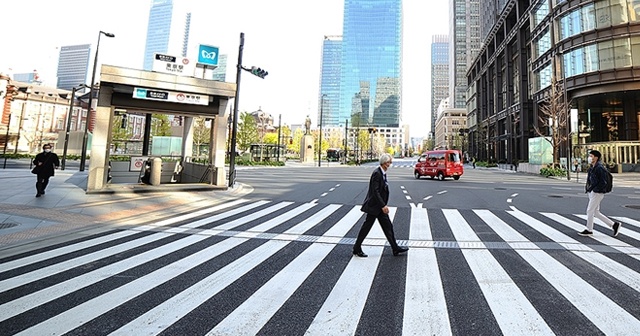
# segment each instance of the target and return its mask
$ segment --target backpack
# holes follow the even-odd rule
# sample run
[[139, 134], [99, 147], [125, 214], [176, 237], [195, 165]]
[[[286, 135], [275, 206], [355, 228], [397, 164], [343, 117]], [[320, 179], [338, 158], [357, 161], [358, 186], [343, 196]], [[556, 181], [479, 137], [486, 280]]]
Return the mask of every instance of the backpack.
[[608, 169], [604, 169], [605, 173], [606, 182], [605, 193], [608, 193], [612, 191], [613, 183], [613, 176], [609, 171]]

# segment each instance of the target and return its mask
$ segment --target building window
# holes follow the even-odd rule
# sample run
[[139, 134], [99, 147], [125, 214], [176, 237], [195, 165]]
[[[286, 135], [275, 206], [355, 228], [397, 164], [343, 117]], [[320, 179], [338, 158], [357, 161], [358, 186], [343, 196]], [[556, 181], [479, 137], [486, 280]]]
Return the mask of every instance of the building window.
[[551, 36], [549, 30], [547, 29], [544, 33], [535, 40], [532, 45], [533, 49], [533, 58], [535, 59], [539, 57], [551, 48]]
[[549, 6], [548, 1], [542, 1], [533, 11], [532, 15], [531, 16], [531, 28], [532, 30], [540, 24], [545, 18], [549, 13]]

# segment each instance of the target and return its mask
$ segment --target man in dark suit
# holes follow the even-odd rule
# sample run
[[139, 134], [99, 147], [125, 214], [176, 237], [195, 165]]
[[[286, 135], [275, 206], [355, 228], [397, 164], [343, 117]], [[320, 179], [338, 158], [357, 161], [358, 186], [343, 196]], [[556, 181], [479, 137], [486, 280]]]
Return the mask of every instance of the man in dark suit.
[[367, 195], [363, 204], [361, 210], [367, 214], [364, 222], [359, 232], [357, 239], [353, 248], [353, 254], [359, 257], [368, 257], [362, 250], [361, 245], [372, 227], [375, 220], [377, 219], [381, 226], [384, 233], [392, 248], [394, 257], [409, 250], [407, 247], [399, 246], [396, 241], [394, 235], [393, 226], [389, 217], [389, 209], [387, 205], [389, 196], [389, 192], [386, 172], [392, 163], [392, 159], [391, 155], [384, 153], [379, 160], [380, 166], [374, 170], [371, 176]]
[[45, 190], [48, 184], [50, 177], [54, 175], [54, 169], [56, 169], [60, 166], [60, 162], [58, 157], [55, 153], [51, 152], [51, 145], [46, 143], [43, 147], [43, 152], [37, 154], [33, 161], [33, 163], [35, 166], [32, 172], [37, 175], [37, 179], [36, 186], [37, 192], [36, 197], [40, 197], [45, 194]]

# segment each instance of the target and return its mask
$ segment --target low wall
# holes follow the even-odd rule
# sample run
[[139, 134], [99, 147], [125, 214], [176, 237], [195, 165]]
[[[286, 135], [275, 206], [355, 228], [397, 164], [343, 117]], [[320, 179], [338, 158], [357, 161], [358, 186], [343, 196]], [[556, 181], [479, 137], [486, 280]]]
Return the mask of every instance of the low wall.
[[181, 181], [184, 183], [208, 183], [211, 179], [211, 174], [215, 168], [209, 168], [209, 165], [190, 162], [186, 162], [183, 164], [183, 168], [181, 176]]
[[[139, 183], [139, 179], [142, 174], [142, 171], [130, 171], [130, 162], [126, 161], [111, 161], [111, 175], [112, 177], [111, 184], [132, 184]], [[180, 178], [179, 174], [174, 174], [175, 167], [177, 162], [173, 161], [171, 162], [163, 162], [161, 170], [161, 184], [170, 183], [182, 182]]]

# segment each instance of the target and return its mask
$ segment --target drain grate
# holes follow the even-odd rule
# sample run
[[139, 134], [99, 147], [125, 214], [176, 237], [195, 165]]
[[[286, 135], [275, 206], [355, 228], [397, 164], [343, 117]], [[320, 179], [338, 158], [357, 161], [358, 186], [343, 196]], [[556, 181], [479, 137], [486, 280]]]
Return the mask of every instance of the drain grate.
[[18, 223], [8, 222], [4, 222], [6, 223], [0, 223], [0, 229], [5, 229], [15, 227], [19, 225]]
[[633, 209], [640, 209], [640, 205], [625, 205], [624, 207], [630, 208]]
[[563, 198], [563, 196], [559, 195], [548, 195], [548, 197], [553, 198]]

